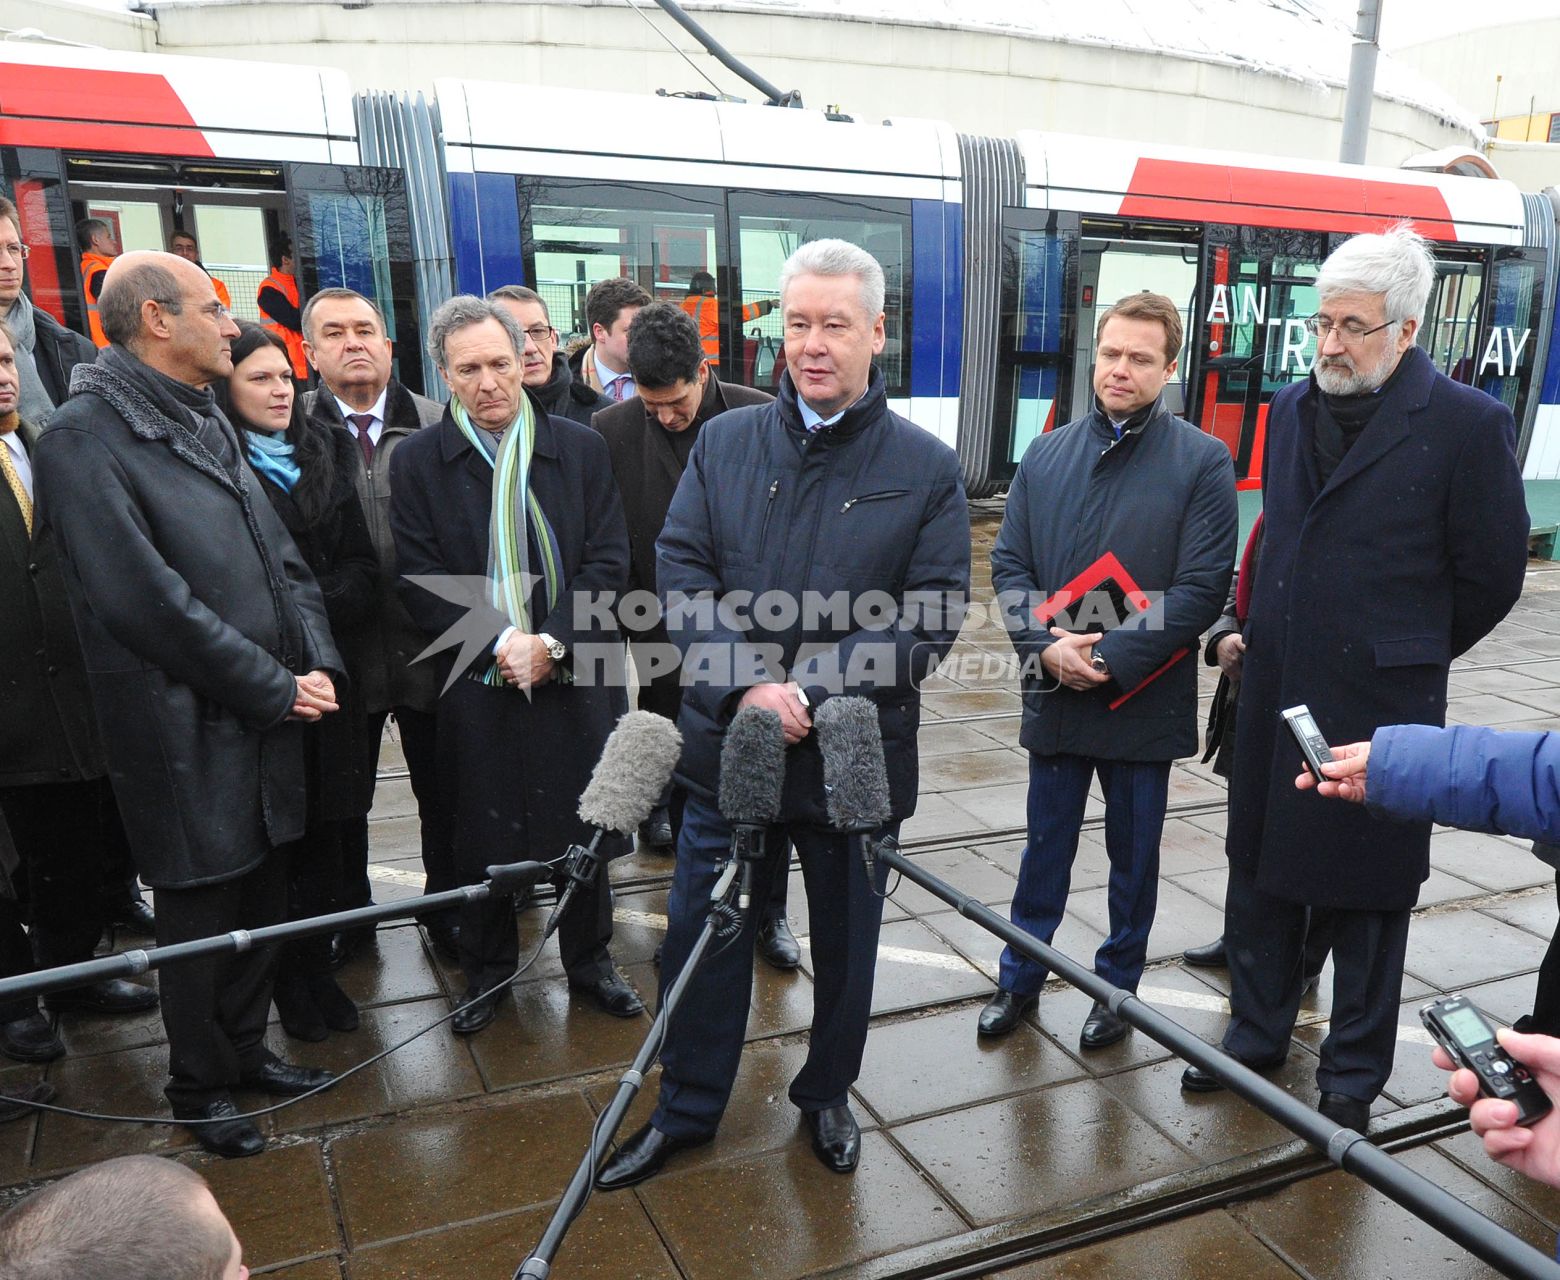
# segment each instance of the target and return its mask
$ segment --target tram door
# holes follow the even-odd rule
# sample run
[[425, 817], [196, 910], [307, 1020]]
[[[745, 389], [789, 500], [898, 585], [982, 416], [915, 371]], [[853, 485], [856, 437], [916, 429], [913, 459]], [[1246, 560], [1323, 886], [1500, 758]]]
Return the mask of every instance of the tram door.
[[1194, 361], [1186, 416], [1227, 445], [1234, 461], [1236, 477], [1243, 487], [1255, 487], [1260, 481], [1268, 405], [1280, 388], [1309, 374], [1316, 344], [1303, 323], [1318, 310], [1314, 281], [1329, 246], [1323, 234], [1282, 229], [1217, 226], [1207, 227], [1194, 326], [1189, 327], [1189, 354]]

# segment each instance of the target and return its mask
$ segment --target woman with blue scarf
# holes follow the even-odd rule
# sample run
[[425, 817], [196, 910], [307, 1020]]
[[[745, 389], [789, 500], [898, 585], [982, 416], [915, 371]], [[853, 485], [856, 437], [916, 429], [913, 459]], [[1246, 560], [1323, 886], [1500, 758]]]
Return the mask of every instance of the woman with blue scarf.
[[[333, 432], [306, 419], [295, 391], [287, 349], [279, 338], [255, 324], [238, 320], [240, 335], [232, 342], [233, 371], [226, 384], [215, 384], [216, 399], [243, 442], [251, 469], [320, 585], [332, 631], [348, 674], [336, 687], [341, 711], [307, 727], [308, 817], [304, 839], [292, 848], [288, 917], [296, 919], [338, 910], [343, 862], [343, 824], [367, 812], [372, 790], [359, 765], [367, 717], [352, 688], [362, 630], [371, 618], [377, 596], [377, 561], [345, 451], [358, 447], [346, 431]], [[319, 1042], [332, 1030], [349, 1031], [358, 1027], [357, 1009], [329, 971], [329, 936], [287, 944], [280, 952], [274, 999], [284, 1029], [295, 1038]]]

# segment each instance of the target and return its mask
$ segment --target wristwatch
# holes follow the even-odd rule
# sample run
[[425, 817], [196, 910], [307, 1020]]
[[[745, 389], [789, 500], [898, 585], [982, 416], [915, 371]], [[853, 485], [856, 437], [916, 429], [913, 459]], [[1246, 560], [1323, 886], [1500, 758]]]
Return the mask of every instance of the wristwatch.
[[1110, 677], [1110, 670], [1104, 657], [1096, 651], [1091, 658], [1091, 665], [1094, 670], [1107, 677]]
[[560, 662], [566, 657], [567, 650], [565, 645], [554, 637], [546, 633], [539, 633], [537, 638], [542, 642], [550, 657], [556, 662]]

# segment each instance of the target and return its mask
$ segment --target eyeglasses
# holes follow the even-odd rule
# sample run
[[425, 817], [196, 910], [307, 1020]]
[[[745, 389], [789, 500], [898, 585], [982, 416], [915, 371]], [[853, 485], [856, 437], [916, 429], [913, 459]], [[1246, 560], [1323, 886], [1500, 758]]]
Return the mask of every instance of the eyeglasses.
[[540, 345], [552, 339], [555, 332], [551, 326], [541, 325], [535, 325], [524, 329], [524, 333], [533, 343]]
[[1345, 345], [1352, 345], [1375, 333], [1391, 326], [1396, 322], [1390, 320], [1370, 328], [1366, 328], [1353, 321], [1334, 322], [1326, 321], [1320, 316], [1312, 316], [1304, 321], [1305, 329], [1320, 341], [1324, 341], [1328, 332], [1335, 332]]
[[0, 254], [26, 261], [30, 254], [30, 249], [28, 245], [19, 243], [12, 243], [8, 244], [0, 244]]

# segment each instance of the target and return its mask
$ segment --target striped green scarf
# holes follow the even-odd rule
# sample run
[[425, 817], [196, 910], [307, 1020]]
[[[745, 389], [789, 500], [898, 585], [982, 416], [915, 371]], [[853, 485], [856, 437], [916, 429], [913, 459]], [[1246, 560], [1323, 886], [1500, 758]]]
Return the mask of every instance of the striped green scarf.
[[[455, 425], [494, 470], [489, 537], [488, 571], [491, 604], [522, 632], [532, 633], [528, 598], [533, 579], [530, 573], [528, 527], [536, 537], [548, 613], [555, 608], [561, 592], [561, 561], [556, 536], [528, 482], [536, 431], [534, 412], [528, 397], [522, 391], [520, 413], [496, 445], [492, 433], [475, 426], [458, 398], [451, 401]], [[485, 683], [502, 686], [504, 682], [495, 660], [484, 676]]]

